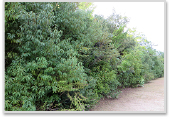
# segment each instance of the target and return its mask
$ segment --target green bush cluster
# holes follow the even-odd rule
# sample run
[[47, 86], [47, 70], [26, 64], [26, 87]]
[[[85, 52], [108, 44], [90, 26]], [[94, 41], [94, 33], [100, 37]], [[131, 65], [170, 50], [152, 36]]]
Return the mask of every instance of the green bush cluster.
[[128, 21], [126, 17], [123, 17], [117, 14], [113, 14], [106, 19], [103, 17], [98, 15], [92, 16], [93, 9], [88, 8], [92, 3], [83, 2], [79, 3], [61, 2], [57, 3], [27, 2], [6, 2], [5, 5], [5, 110], [8, 111], [84, 111], [88, 110], [96, 104], [98, 100], [104, 97], [117, 98], [121, 88], [142, 86], [146, 82], [159, 77], [162, 77], [164, 73], [164, 52], [159, 52], [151, 48], [151, 43], [144, 39], [138, 41], [136, 36], [132, 35], [131, 30], [125, 31], [124, 30]]

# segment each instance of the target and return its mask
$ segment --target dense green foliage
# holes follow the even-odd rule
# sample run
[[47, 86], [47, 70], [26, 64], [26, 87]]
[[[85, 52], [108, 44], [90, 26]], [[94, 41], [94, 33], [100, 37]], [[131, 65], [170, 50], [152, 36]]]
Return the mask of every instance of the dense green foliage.
[[93, 9], [89, 9], [90, 3], [82, 2], [84, 3], [38, 3], [26, 2], [22, 3], [18, 2], [6, 2], [5, 5], [5, 111], [51, 111], [55, 110], [60, 111], [78, 111], [89, 110], [100, 98], [105, 97], [117, 98], [121, 88], [142, 86], [146, 82], [159, 77], [162, 77], [164, 73], [164, 53], [156, 51], [146, 39], [142, 38], [138, 42], [138, 37], [136, 37], [129, 32], [132, 30], [124, 31], [128, 22], [126, 17], [115, 14], [106, 19], [101, 16], [96, 15], [92, 16]]

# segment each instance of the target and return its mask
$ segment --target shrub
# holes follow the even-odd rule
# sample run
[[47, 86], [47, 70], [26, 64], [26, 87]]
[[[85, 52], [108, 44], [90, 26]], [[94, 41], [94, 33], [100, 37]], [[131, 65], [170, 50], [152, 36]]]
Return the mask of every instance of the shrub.
[[115, 14], [106, 19], [98, 15], [93, 16], [92, 14], [93, 10], [88, 8], [91, 4], [86, 5], [86, 3], [67, 3], [63, 2], [59, 3], [54, 3], [10, 2], [6, 2], [5, 5], [5, 110], [8, 111], [61, 111], [79, 111], [88, 110], [96, 104], [99, 99], [106, 96], [106, 97], [117, 98], [120, 92], [120, 87], [136, 87], [150, 80], [163, 76], [164, 70], [164, 54], [152, 49], [150, 45], [146, 40], [142, 43], [146, 46], [141, 45], [134, 36], [124, 31], [127, 21], [127, 19]]
[[[8, 40], [16, 40], [17, 49], [18, 51], [17, 55], [10, 65], [5, 69], [7, 70], [5, 79], [6, 83], [5, 90], [6, 110], [23, 110], [27, 111], [42, 110], [42, 109], [47, 110], [51, 109], [55, 105], [57, 105], [57, 109], [60, 110], [66, 107], [66, 103], [75, 105], [71, 108], [76, 110], [79, 108], [77, 104], [80, 99], [78, 95], [76, 96], [77, 92], [81, 89], [88, 84], [86, 80], [87, 76], [84, 71], [81, 61], [79, 63], [76, 57], [77, 53], [74, 48], [70, 43], [70, 39], [61, 39], [62, 31], [58, 31], [57, 27], [52, 28], [53, 21], [55, 17], [52, 12], [53, 8], [53, 4], [48, 3], [18, 3], [21, 7], [27, 6], [25, 10], [23, 8], [21, 12], [16, 13], [16, 15], [19, 15], [17, 21], [21, 21], [18, 29], [14, 36], [18, 35], [17, 39], [10, 38], [13, 31], [5, 31], [10, 32], [6, 38]], [[73, 101], [73, 97], [78, 97], [77, 100]], [[16, 5], [16, 3], [10, 3], [11, 6]], [[7, 22], [8, 20], [6, 16]], [[42, 6], [44, 9], [43, 11]]]

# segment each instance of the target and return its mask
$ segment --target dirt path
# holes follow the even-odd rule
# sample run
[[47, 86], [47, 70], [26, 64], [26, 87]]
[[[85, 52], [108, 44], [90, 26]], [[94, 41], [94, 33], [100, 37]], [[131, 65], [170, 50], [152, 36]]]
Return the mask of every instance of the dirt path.
[[149, 83], [145, 84], [144, 83], [144, 87], [133, 88], [129, 88], [123, 89], [121, 93], [118, 98], [119, 99], [110, 99], [106, 98], [103, 100], [102, 98], [99, 102], [91, 111], [164, 111], [164, 78], [158, 78], [158, 79], [150, 81]]

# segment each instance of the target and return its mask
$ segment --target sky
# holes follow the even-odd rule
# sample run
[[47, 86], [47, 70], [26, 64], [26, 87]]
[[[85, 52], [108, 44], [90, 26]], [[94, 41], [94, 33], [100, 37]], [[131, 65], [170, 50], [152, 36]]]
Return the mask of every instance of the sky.
[[164, 52], [164, 10], [164, 3], [162, 2], [93, 2], [94, 6], [96, 7], [93, 14], [97, 14], [102, 15], [106, 18], [113, 13], [114, 8], [115, 10], [115, 12], [123, 16], [127, 16], [128, 19], [129, 17], [129, 22], [127, 25], [128, 28], [136, 28], [137, 33], [141, 33], [144, 34], [148, 41], [150, 41], [157, 46], [153, 46], [154, 49]]

